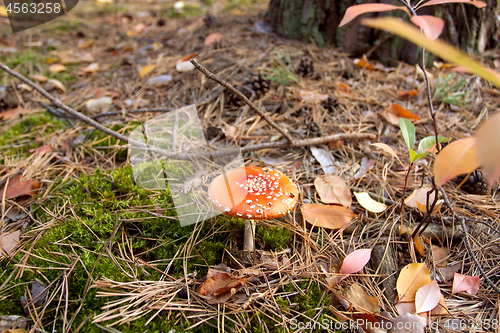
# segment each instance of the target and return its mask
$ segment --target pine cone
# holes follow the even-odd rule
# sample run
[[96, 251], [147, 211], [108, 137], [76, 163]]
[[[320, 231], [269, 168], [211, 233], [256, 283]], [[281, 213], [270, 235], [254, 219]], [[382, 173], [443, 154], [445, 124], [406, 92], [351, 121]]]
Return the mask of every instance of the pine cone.
[[270, 80], [267, 79], [259, 73], [258, 75], [253, 75], [245, 80], [244, 85], [252, 90], [256, 95], [256, 99], [258, 99], [268, 92], [270, 88]]
[[[244, 105], [244, 101], [242, 99], [232, 92], [228, 90], [226, 90], [226, 94], [225, 99], [227, 104], [231, 106], [235, 106], [239, 107]], [[252, 91], [249, 87], [242, 85], [236, 85], [235, 87], [237, 90], [241, 92], [249, 99], [252, 97]]]
[[[471, 173], [465, 182], [461, 185], [460, 189], [468, 193], [473, 194], [483, 195], [487, 194], [488, 186], [486, 181], [483, 176], [482, 172], [478, 169]], [[457, 177], [453, 180], [457, 185], [461, 183], [467, 175], [462, 175]]]
[[296, 73], [303, 77], [310, 76], [312, 76], [314, 72], [314, 67], [312, 59], [311, 59], [307, 56], [303, 56], [300, 61], [296, 70]]

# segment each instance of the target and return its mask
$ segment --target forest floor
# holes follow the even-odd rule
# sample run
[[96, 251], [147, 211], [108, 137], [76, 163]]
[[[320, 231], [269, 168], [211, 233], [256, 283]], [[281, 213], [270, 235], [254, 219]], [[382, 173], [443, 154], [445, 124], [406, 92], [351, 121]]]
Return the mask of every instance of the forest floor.
[[[470, 175], [460, 187], [458, 178], [442, 186], [450, 206], [443, 205], [433, 216], [422, 237], [409, 236], [425, 215], [414, 206], [400, 205], [413, 191], [431, 185], [433, 158], [431, 154], [413, 166], [407, 178], [409, 152], [398, 125], [397, 104], [415, 115], [416, 141], [434, 134], [424, 78], [415, 66], [402, 63], [391, 69], [373, 61], [355, 60], [337, 50], [284, 39], [271, 32], [263, 19], [267, 1], [187, 2], [182, 9], [173, 9], [174, 2], [122, 2], [111, 4], [83, 1], [69, 14], [40, 27], [12, 35], [6, 19], [0, 18], [0, 62], [36, 83], [65, 104], [117, 132], [128, 136], [140, 124], [194, 103], [209, 144], [241, 147], [282, 141], [284, 136], [228, 91], [196, 70], [178, 71], [177, 61], [195, 56], [196, 61], [231, 84], [241, 88], [265, 114], [296, 140], [339, 134], [360, 134], [362, 139], [348, 139], [298, 147], [267, 148], [243, 153], [244, 164], [274, 167], [289, 176], [300, 188], [298, 208], [283, 218], [262, 222], [257, 228], [255, 256], [249, 258], [243, 250], [244, 221], [219, 215], [193, 225], [180, 227], [170, 189], [145, 189], [135, 183], [127, 144], [50, 106], [50, 101], [28, 85], [1, 71], [0, 111], [1, 189], [0, 252], [0, 330], [19, 328], [34, 332], [227, 332], [355, 331], [338, 326], [343, 321], [380, 322], [382, 311], [411, 324], [422, 318], [431, 332], [498, 332], [500, 298], [485, 278], [500, 284], [499, 188], [488, 189], [479, 171]], [[433, 98], [439, 135], [454, 140], [469, 137], [489, 114], [500, 107], [500, 90], [469, 74], [453, 74], [445, 63], [428, 70], [432, 91], [438, 89], [443, 93]], [[312, 203], [330, 207], [323, 196], [333, 188], [319, 186], [327, 172], [341, 178], [352, 192], [368, 192], [388, 207], [375, 214], [350, 196], [346, 205], [357, 217], [338, 227], [329, 215], [321, 228], [305, 222], [302, 207]], [[403, 299], [398, 285], [413, 286], [402, 278], [404, 267], [423, 268], [424, 280], [438, 282], [439, 305], [418, 315], [413, 300]], [[371, 259], [359, 272], [339, 274], [340, 267], [346, 267], [346, 255], [360, 249], [370, 249]], [[480, 278], [478, 291], [473, 283], [464, 291], [452, 294], [454, 273]], [[371, 144], [381, 142], [394, 149], [394, 155]], [[465, 233], [455, 216], [463, 217], [468, 229]], [[486, 55], [480, 60], [493, 67], [493, 60]], [[477, 262], [466, 249], [467, 239]], [[425, 295], [431, 304], [435, 295]]]

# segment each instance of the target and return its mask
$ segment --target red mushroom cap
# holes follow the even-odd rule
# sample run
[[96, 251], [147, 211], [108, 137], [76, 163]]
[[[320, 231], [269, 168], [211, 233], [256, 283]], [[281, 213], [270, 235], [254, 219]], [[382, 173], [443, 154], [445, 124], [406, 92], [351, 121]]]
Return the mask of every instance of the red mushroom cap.
[[245, 167], [234, 169], [224, 173], [215, 178], [211, 183], [208, 190], [210, 200], [215, 207], [227, 215], [247, 219], [259, 220], [276, 218], [284, 215], [290, 212], [296, 205], [298, 201], [298, 190], [296, 186], [287, 176], [276, 170], [268, 168], [254, 167]]

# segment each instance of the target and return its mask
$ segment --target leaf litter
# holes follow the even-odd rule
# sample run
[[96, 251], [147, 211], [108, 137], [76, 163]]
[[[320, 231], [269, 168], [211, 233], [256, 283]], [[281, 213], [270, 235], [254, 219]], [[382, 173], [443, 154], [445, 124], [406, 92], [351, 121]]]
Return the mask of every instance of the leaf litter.
[[[308, 138], [328, 133], [377, 132], [373, 125], [381, 123], [378, 150], [367, 142], [346, 140], [340, 145], [317, 145], [305, 150], [282, 148], [256, 152], [252, 162], [273, 161], [275, 167], [293, 175], [304, 192], [304, 205], [286, 220], [271, 221], [266, 224], [290, 229], [296, 242], [280, 250], [268, 251], [262, 242], [253, 260], [227, 259], [239, 247], [228, 241], [228, 255], [219, 260], [228, 262], [230, 269], [209, 278], [196, 277], [191, 270], [183, 278], [166, 275], [160, 282], [135, 277], [132, 267], [123, 269], [132, 277], [126, 281], [113, 281], [104, 276], [92, 276], [93, 286], [106, 301], [106, 307], [91, 320], [95, 323], [120, 324], [138, 319], [149, 311], [186, 311], [194, 328], [221, 317], [222, 312], [214, 304], [224, 306], [227, 321], [235, 320], [237, 329], [244, 328], [245, 316], [253, 312], [272, 317], [275, 325], [294, 319], [305, 320], [293, 301], [293, 295], [307, 293], [313, 285], [345, 295], [350, 302], [361, 296], [371, 312], [391, 311], [396, 300], [385, 297], [390, 287], [380, 272], [386, 261], [394, 260], [402, 299], [409, 303], [397, 303], [413, 310], [385, 315], [395, 321], [421, 321], [407, 293], [415, 288], [414, 299], [417, 291], [436, 280], [429, 279], [422, 284], [405, 277], [404, 265], [421, 263], [432, 273], [433, 259], [438, 271], [449, 282], [439, 281], [439, 289], [450, 295], [453, 290], [451, 283], [454, 273], [478, 278], [476, 265], [467, 254], [458, 228], [444, 209], [432, 219], [430, 227], [441, 232], [424, 233], [433, 244], [422, 243], [426, 254], [412, 253], [409, 244], [401, 241], [394, 232], [400, 223], [412, 230], [420, 217], [415, 208], [405, 208], [402, 220], [393, 207], [422, 185], [422, 178], [415, 170], [408, 179], [407, 193], [403, 193], [404, 169], [408, 167], [407, 149], [397, 126], [399, 117], [406, 116], [415, 121], [417, 142], [429, 134], [423, 123], [427, 122], [424, 111], [427, 103], [424, 84], [414, 66], [403, 65], [397, 70], [373, 65], [375, 61], [365, 58], [356, 62], [333, 50], [307, 45], [307, 51], [313, 58], [317, 77], [301, 78], [289, 86], [275, 85], [265, 94], [255, 99], [270, 115], [297, 137]], [[31, 77], [62, 99], [67, 105], [84, 106], [89, 99], [114, 98], [92, 110], [107, 127], [120, 126], [126, 130], [159, 114], [155, 109], [171, 109], [195, 102], [207, 126], [231, 131], [230, 139], [242, 145], [264, 143], [278, 134], [244, 106], [228, 105], [224, 89], [193, 71], [188, 58], [195, 54], [200, 63], [232, 83], [244, 82], [251, 73], [272, 74], [277, 53], [290, 55], [291, 65], [296, 66], [304, 53], [305, 45], [276, 38], [268, 28], [254, 30], [265, 22], [250, 14], [236, 18], [230, 14], [219, 14], [218, 23], [207, 28], [202, 17], [167, 20], [164, 26], [156, 25], [157, 17], [132, 12], [129, 18], [122, 13], [91, 19], [77, 30], [85, 36], [58, 35], [67, 55], [60, 54], [42, 68], [35, 65]], [[42, 134], [49, 124], [34, 127], [19, 138], [7, 140], [3, 149], [15, 146], [18, 139], [30, 145], [27, 150], [50, 146], [52, 150], [43, 154], [9, 155], [5, 158], [0, 181], [4, 184], [20, 174], [44, 185], [37, 191], [34, 184], [5, 197], [7, 208], [19, 203], [32, 215], [30, 204], [37, 205], [58, 192], [54, 180], [59, 177], [63, 182], [93, 171], [96, 166], [115, 169], [122, 146], [109, 137], [92, 138], [93, 128], [66, 117], [73, 126], [63, 126], [51, 135]], [[498, 217], [498, 190], [493, 186], [489, 197], [467, 194], [447, 182], [444, 186], [455, 209], [466, 214], [474, 252], [490, 277], [498, 280], [499, 251], [496, 245], [499, 236], [491, 227], [474, 221], [496, 221]], [[484, 100], [490, 109], [498, 109], [500, 105], [497, 92], [474, 80], [471, 89], [481, 90], [481, 97], [470, 102], [467, 112], [447, 112], [448, 106], [442, 105], [438, 117], [439, 134], [459, 139], [467, 138], [484, 117]], [[329, 205], [312, 205], [320, 194], [313, 185], [316, 178], [326, 175], [338, 176], [345, 180], [350, 191], [377, 193], [384, 205], [380, 215], [371, 214], [356, 200], [349, 208]], [[454, 317], [484, 319], [495, 313], [494, 292], [481, 279], [481, 284], [461, 282], [463, 290], [444, 300], [431, 313], [447, 307]], [[382, 243], [387, 254], [377, 266], [372, 257], [362, 270], [328, 285], [327, 279], [335, 277], [346, 254], [360, 248], [369, 249]], [[18, 228], [17, 221], [4, 219], [2, 234], [13, 251], [29, 250], [28, 244], [39, 240], [54, 222], [38, 226], [33, 233]], [[38, 94], [20, 88], [24, 99], [23, 112], [39, 114]], [[164, 258], [182, 266], [184, 258], [200, 256], [193, 249], [199, 240], [193, 236], [176, 258]], [[164, 270], [166, 265], [134, 253], [132, 258], [146, 270]], [[333, 304], [314, 310], [332, 319], [335, 312], [352, 319], [351, 312], [340, 307], [330, 310]], [[72, 61], [82, 61], [75, 72], [85, 69], [87, 73], [76, 78], [76, 84], [59, 75], [70, 73]], [[130, 259], [121, 248], [122, 243], [110, 252], [117, 260], [129, 263]], [[21, 117], [6, 118], [2, 134], [22, 122]], [[64, 220], [72, 216], [71, 210], [52, 209], [54, 219]], [[48, 298], [64, 300], [63, 288], [50, 288]], [[437, 244], [446, 251], [445, 259], [429, 250]], [[223, 33], [223, 42], [203, 43], [212, 34], [214, 41]], [[66, 280], [62, 275], [49, 282], [63, 286]], [[37, 329], [52, 330], [51, 324], [41, 321]], [[292, 304], [286, 309], [277, 305], [276, 298]], [[498, 175], [498, 171], [489, 166], [488, 180]], [[47, 309], [62, 311], [58, 304], [47, 303]], [[477, 292], [475, 298], [463, 297], [466, 290]], [[94, 27], [108, 24], [106, 35]], [[8, 266], [14, 272], [22, 275], [24, 268]], [[70, 274], [71, 268], [59, 263], [57, 267]], [[124, 241], [144, 241], [134, 234]], [[429, 71], [437, 77], [447, 68]], [[495, 158], [486, 151], [486, 164]], [[159, 238], [148, 240], [156, 245], [163, 243]], [[70, 256], [72, 264], [78, 265], [77, 257]], [[366, 161], [361, 173], [357, 174], [362, 161]], [[0, 297], [10, 291], [0, 288]], [[46, 294], [38, 304], [45, 305]], [[400, 158], [402, 166], [393, 162]], [[418, 115], [407, 110], [419, 110]], [[429, 166], [422, 165], [419, 173]]]

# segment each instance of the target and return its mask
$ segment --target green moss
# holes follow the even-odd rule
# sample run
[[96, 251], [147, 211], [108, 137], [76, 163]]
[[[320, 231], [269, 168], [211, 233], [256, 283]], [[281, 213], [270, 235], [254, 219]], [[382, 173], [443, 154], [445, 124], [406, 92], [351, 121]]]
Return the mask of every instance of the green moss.
[[275, 251], [279, 251], [286, 247], [289, 245], [292, 237], [292, 232], [288, 229], [281, 227], [275, 227], [273, 228], [269, 227], [257, 226], [256, 231], [257, 235], [261, 238], [267, 248]]
[[[41, 53], [36, 53], [32, 50], [29, 50], [14, 54], [9, 54], [0, 56], [0, 61], [8, 67], [24, 75], [28, 75], [32, 69], [35, 72], [44, 72], [47, 67], [45, 60], [49, 57], [39, 54]], [[2, 71], [0, 74], [0, 77], [5, 84], [9, 78], [11, 78], [8, 74]]]

